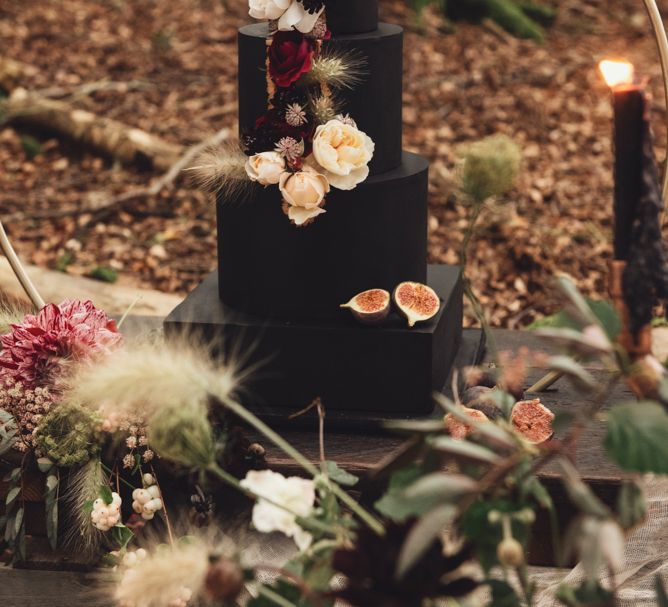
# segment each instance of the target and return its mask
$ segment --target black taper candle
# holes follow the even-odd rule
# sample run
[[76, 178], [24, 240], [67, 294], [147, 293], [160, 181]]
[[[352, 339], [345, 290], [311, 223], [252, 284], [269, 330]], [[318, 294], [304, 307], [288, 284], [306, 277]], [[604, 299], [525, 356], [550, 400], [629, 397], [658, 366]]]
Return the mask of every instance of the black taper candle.
[[615, 185], [614, 208], [614, 258], [618, 260], [628, 260], [632, 229], [636, 215], [637, 204], [642, 194], [643, 143], [646, 131], [645, 119], [646, 95], [642, 88], [634, 85], [623, 84], [613, 88], [614, 122]]

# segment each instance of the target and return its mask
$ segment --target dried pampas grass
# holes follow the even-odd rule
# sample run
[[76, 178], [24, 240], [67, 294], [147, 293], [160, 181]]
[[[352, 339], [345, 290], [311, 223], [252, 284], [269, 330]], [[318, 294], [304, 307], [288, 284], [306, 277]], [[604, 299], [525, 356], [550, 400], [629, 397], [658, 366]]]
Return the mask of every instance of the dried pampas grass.
[[177, 341], [158, 345], [140, 344], [119, 350], [97, 363], [81, 367], [69, 382], [68, 398], [102, 410], [106, 413], [133, 414], [149, 418], [165, 405], [178, 405], [200, 407], [207, 404], [210, 396], [223, 400], [229, 398], [236, 390], [238, 377], [233, 364], [217, 365], [206, 348], [199, 348], [189, 343]]
[[216, 194], [224, 191], [228, 196], [241, 198], [248, 194], [251, 183], [245, 169], [247, 157], [240, 148], [238, 142], [225, 142], [215, 147], [206, 149], [197, 157], [193, 166], [187, 169], [191, 174], [198, 187], [208, 192]]

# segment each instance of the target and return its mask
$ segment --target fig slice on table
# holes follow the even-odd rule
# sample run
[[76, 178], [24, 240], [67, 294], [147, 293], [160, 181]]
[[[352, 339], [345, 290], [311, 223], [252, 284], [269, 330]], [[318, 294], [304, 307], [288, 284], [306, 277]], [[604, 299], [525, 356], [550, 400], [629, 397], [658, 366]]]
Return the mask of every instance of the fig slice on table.
[[403, 282], [396, 287], [393, 296], [394, 302], [401, 315], [405, 317], [408, 322], [409, 327], [414, 327], [416, 323], [427, 321], [434, 317], [440, 309], [441, 302], [435, 291], [426, 285], [420, 283], [410, 282]]
[[511, 417], [511, 422], [514, 428], [529, 442], [533, 444], [540, 444], [551, 438], [554, 432], [552, 426], [555, 415], [541, 403], [540, 399], [535, 399], [516, 402], [512, 410]]
[[[472, 426], [468, 425], [450, 413], [448, 413], [444, 418], [446, 429], [451, 436], [457, 440], [464, 440], [473, 430]], [[489, 419], [483, 412], [470, 408], [462, 406], [461, 409], [464, 414], [476, 422], [482, 422], [489, 421]]]
[[391, 297], [389, 292], [382, 289], [371, 289], [360, 293], [352, 298], [349, 302], [340, 306], [342, 308], [349, 309], [356, 320], [361, 323], [370, 325], [379, 324], [385, 321], [390, 313], [391, 305]]

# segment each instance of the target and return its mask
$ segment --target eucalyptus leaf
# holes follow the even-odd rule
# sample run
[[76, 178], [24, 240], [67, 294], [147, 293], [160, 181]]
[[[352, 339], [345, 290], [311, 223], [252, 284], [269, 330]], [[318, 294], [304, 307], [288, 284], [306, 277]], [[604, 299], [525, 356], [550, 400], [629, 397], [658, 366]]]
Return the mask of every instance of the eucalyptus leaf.
[[54, 474], [48, 474], [46, 481], [46, 487], [47, 493], [53, 493], [57, 489], [59, 482], [58, 476]]
[[647, 515], [646, 503], [644, 493], [638, 483], [632, 480], [625, 480], [622, 484], [617, 499], [617, 514], [620, 525], [625, 529], [630, 529], [644, 521]]
[[342, 486], [350, 487], [354, 486], [358, 483], [359, 479], [358, 477], [342, 469], [333, 461], [326, 461], [325, 463], [328, 476], [333, 481]]
[[562, 471], [562, 482], [572, 502], [576, 506], [584, 513], [596, 518], [606, 519], [610, 514], [610, 511], [581, 479], [577, 471], [569, 460], [563, 458], [559, 460], [559, 464]]
[[396, 577], [401, 579], [419, 562], [436, 540], [445, 527], [453, 520], [457, 512], [456, 507], [449, 505], [438, 507], [424, 515], [410, 530], [402, 547], [398, 558], [396, 570]]
[[473, 493], [478, 489], [478, 483], [466, 475], [441, 473], [436, 472], [425, 476], [419, 479], [404, 490], [404, 493], [407, 498], [416, 500], [425, 499], [436, 497], [445, 502], [454, 501], [465, 495]]
[[668, 607], [668, 595], [662, 580], [660, 574], [655, 575], [655, 588], [657, 599], [657, 607]]
[[607, 432], [604, 443], [608, 455], [624, 470], [646, 473], [668, 474], [668, 413], [658, 404], [649, 400], [615, 406], [609, 410], [607, 420]]
[[569, 356], [553, 356], [547, 362], [547, 367], [551, 370], [556, 371], [571, 378], [578, 387], [587, 391], [591, 391], [596, 389], [598, 385], [593, 376], [577, 362]]
[[129, 543], [133, 538], [134, 534], [129, 528], [122, 524], [118, 524], [113, 527], [112, 534], [114, 540], [118, 543], [120, 550], [123, 550]]
[[10, 507], [16, 498], [20, 495], [21, 491], [21, 487], [14, 487], [8, 491], [5, 501], [5, 506]]
[[566, 328], [554, 329], [545, 328], [536, 330], [535, 335], [560, 347], [565, 348], [579, 355], [586, 356], [596, 356], [610, 353], [610, 343], [605, 339], [607, 345], [602, 344], [600, 339], [585, 334], [578, 330]]
[[58, 515], [59, 517], [58, 501], [54, 499], [47, 502], [46, 515], [46, 526], [47, 536], [51, 547], [54, 552], [57, 548], [58, 542]]
[[106, 485], [102, 485], [99, 490], [99, 495], [106, 505], [111, 505], [113, 501], [113, 497], [111, 489]]
[[384, 422], [383, 426], [387, 429], [398, 432], [417, 433], [426, 434], [442, 432], [444, 431], [444, 425], [442, 419], [428, 420], [392, 420]]
[[598, 582], [594, 582], [584, 581], [581, 586], [576, 588], [564, 583], [560, 584], [556, 592], [555, 597], [568, 607], [582, 607], [593, 606], [598, 607], [613, 606], [614, 595], [612, 592], [602, 588]]
[[45, 457], [37, 458], [38, 469], [43, 473], [47, 473], [53, 468], [54, 464], [50, 459]]
[[464, 440], [458, 440], [448, 436], [437, 436], [430, 439], [427, 444], [433, 449], [453, 456], [486, 463], [493, 463], [499, 460], [500, 456], [491, 450], [483, 446]]
[[17, 511], [14, 520], [14, 532], [15, 536], [19, 534], [20, 529], [22, 528], [24, 517], [24, 508], [20, 507]]

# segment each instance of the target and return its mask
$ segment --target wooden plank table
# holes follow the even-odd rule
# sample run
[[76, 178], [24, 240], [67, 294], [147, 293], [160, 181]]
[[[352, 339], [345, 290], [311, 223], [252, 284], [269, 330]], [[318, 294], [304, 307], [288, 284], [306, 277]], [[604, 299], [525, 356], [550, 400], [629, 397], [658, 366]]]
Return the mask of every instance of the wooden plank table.
[[[0, 605], [11, 607], [94, 607], [108, 605], [108, 601], [96, 599], [89, 593], [94, 576], [81, 573], [16, 570], [0, 567]], [[338, 462], [344, 469], [363, 477], [387, 455], [401, 446], [403, 438], [369, 431], [357, 432], [342, 432], [340, 428], [325, 434], [327, 457]], [[606, 503], [613, 503], [620, 480], [620, 471], [604, 457], [602, 447], [605, 428], [603, 422], [593, 422], [587, 432], [582, 435], [577, 447], [576, 464], [583, 477]], [[586, 399], [576, 393], [566, 380], [560, 380], [552, 389], [541, 395], [543, 402], [556, 413], [561, 411], [572, 412], [588, 404]], [[297, 429], [281, 428], [282, 435], [313, 461], [318, 461], [317, 421], [314, 415], [311, 429], [301, 427]], [[538, 352], [547, 352], [544, 344], [528, 333], [500, 330], [494, 333], [500, 350], [517, 350], [524, 345]], [[564, 525], [574, 513], [561, 487], [557, 470], [552, 466], [547, 466], [541, 478], [548, 487], [556, 503], [560, 520]], [[547, 564], [551, 556], [547, 518], [539, 516], [537, 523], [537, 542], [531, 547], [532, 559], [535, 564]], [[269, 466], [286, 474], [298, 473], [294, 463], [261, 437], [254, 437], [266, 447]], [[134, 318], [129, 320], [123, 330], [132, 333], [159, 328], [159, 319]], [[608, 406], [634, 398], [630, 391], [621, 385], [615, 391]], [[604, 380], [605, 376], [601, 369], [591, 365], [587, 368], [597, 379]], [[528, 386], [541, 376], [541, 369], [531, 369], [528, 379]]]

